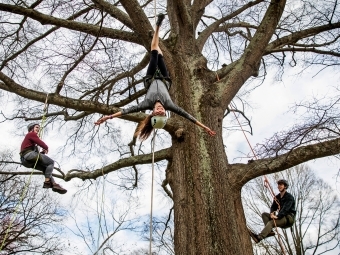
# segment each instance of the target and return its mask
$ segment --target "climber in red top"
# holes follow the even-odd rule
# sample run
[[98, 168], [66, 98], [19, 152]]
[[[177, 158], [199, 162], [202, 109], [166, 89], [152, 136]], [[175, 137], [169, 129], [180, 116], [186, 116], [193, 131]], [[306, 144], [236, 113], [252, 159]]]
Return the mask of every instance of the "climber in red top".
[[[45, 180], [43, 184], [43, 188], [52, 188], [53, 191], [64, 195], [67, 191], [54, 181], [52, 174], [54, 167], [54, 161], [44, 154], [48, 154], [48, 146], [38, 137], [38, 133], [40, 128], [39, 124], [33, 123], [28, 125], [28, 132], [25, 137], [21, 145], [20, 155], [21, 161], [24, 166], [29, 168], [33, 168], [39, 170], [43, 172], [45, 176]], [[42, 151], [39, 153], [37, 145], [41, 147]]]

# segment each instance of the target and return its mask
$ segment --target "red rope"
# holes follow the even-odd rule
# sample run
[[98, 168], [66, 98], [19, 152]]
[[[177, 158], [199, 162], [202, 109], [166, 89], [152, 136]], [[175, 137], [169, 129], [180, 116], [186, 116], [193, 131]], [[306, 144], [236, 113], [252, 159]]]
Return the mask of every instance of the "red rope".
[[[278, 211], [280, 210], [280, 206], [279, 201], [278, 201], [266, 175], [264, 175], [264, 187], [266, 187], [270, 192], [272, 196], [274, 201], [277, 203], [278, 207]], [[258, 160], [253, 148], [250, 143], [243, 128], [242, 127], [241, 123], [240, 123], [238, 118], [235, 113], [235, 111], [233, 111], [233, 113], [240, 127], [253, 154], [255, 159]], [[278, 231], [278, 227], [277, 227], [275, 219], [272, 219], [274, 223], [276, 232], [277, 232], [278, 236], [279, 243], [280, 247], [281, 248], [284, 255], [286, 255], [285, 251], [281, 238], [282, 238]], [[219, 81], [220, 80], [218, 75], [216, 71], [217, 81]], [[233, 110], [232, 104], [231, 106], [230, 104], [231, 110]]]

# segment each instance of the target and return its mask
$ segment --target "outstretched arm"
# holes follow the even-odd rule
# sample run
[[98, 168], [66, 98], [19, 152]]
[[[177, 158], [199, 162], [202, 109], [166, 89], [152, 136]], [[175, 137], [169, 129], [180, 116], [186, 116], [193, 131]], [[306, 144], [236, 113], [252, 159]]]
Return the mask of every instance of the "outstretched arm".
[[200, 122], [196, 120], [195, 124], [199, 126], [205, 130], [210, 136], [214, 136], [216, 133], [215, 131], [211, 130], [211, 129]]
[[176, 105], [170, 100], [167, 103], [167, 109], [187, 119], [191, 121], [197, 125], [205, 130], [210, 136], [214, 136], [216, 133], [216, 132], [207, 127], [203, 124], [197, 120], [191, 115], [185, 111], [185, 110], [180, 107]]
[[148, 109], [152, 109], [152, 103], [149, 101], [151, 100], [144, 100], [144, 101], [135, 106], [133, 106], [127, 109], [123, 109], [123, 110], [113, 114], [102, 117], [102, 118], [95, 122], [95, 125], [99, 125], [109, 119], [120, 117], [123, 115], [136, 112], [142, 111]]
[[99, 125], [109, 119], [116, 118], [114, 117], [119, 117], [123, 114], [120, 112], [118, 112], [111, 115], [108, 115], [101, 118], [95, 122], [95, 125]]

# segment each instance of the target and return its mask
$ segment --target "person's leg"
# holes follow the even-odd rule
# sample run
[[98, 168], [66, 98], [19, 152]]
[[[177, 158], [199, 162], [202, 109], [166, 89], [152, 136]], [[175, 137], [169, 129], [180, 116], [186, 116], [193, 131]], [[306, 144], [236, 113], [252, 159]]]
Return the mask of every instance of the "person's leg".
[[[158, 21], [157, 21], [151, 44], [151, 56], [146, 75], [150, 75], [153, 76], [157, 69], [157, 67], [159, 63], [159, 54], [162, 55], [162, 52], [159, 46], [159, 31], [161, 23], [164, 18], [164, 17], [163, 13], [161, 16], [161, 13], [158, 17]], [[163, 68], [163, 66], [159, 67], [162, 68]], [[164, 60], [163, 63], [164, 65]]]
[[152, 75], [153, 77], [157, 69], [158, 57], [158, 51], [156, 50], [152, 50], [151, 53], [150, 61], [148, 66], [146, 76], [150, 76], [151, 79], [152, 77]]
[[153, 35], [152, 41], [151, 44], [151, 51], [156, 50], [160, 53], [158, 54], [162, 54], [161, 50], [159, 46], [159, 33], [160, 27], [158, 26], [156, 26], [155, 31]]
[[264, 225], [268, 225], [266, 224], [271, 220], [270, 215], [270, 213], [265, 212], [263, 213], [262, 214], [262, 218]]
[[169, 74], [164, 61], [163, 55], [159, 54], [158, 57], [158, 67], [160, 71], [164, 78], [165, 76], [165, 78], [169, 77]]
[[54, 161], [50, 158], [47, 156], [43, 154], [40, 154], [40, 159], [35, 169], [43, 171], [45, 175], [45, 181], [43, 187], [44, 188], [52, 188], [52, 191], [57, 192], [61, 194], [65, 194], [67, 191], [67, 190], [63, 188], [58, 184], [55, 181], [52, 175], [52, 174], [54, 167]]
[[50, 158], [47, 156], [43, 154], [40, 154], [38, 163], [36, 167], [37, 170], [40, 170], [44, 172], [45, 177], [45, 181], [49, 181], [49, 180], [53, 181], [52, 173], [54, 168], [54, 161]]
[[287, 222], [285, 217], [284, 217], [280, 219], [276, 219], [274, 223], [274, 220], [270, 220], [266, 225], [264, 229], [263, 229], [259, 235], [262, 239], [266, 238], [268, 235], [276, 225], [276, 227], [281, 227], [285, 226]]
[[[43, 165], [40, 156], [40, 155], [42, 155], [35, 151], [32, 151], [28, 153], [24, 156], [25, 161], [30, 163], [29, 164], [30, 168], [34, 168], [36, 170], [42, 171], [46, 177], [45, 173], [46, 167], [44, 163]], [[45, 179], [46, 181], [46, 178]]]

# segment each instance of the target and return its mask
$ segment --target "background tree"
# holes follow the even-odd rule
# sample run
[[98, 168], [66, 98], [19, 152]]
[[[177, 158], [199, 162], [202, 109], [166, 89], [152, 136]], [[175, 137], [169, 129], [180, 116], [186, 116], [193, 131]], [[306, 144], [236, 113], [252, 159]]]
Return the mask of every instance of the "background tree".
[[[174, 247], [174, 231], [173, 212], [173, 208], [171, 208], [169, 214], [160, 218], [154, 218], [152, 225], [153, 229], [152, 230], [152, 242], [153, 246], [156, 251], [156, 254], [163, 254], [170, 255], [175, 254]], [[144, 232], [143, 235], [144, 239], [150, 241], [150, 224], [145, 224]]]
[[104, 180], [98, 179], [94, 184], [83, 187], [73, 199], [68, 214], [70, 222], [68, 229], [77, 237], [76, 242], [79, 249], [75, 254], [84, 254], [84, 246], [86, 254], [92, 254], [96, 255], [103, 254], [123, 254], [127, 249], [131, 250], [131, 247], [127, 248], [122, 242], [119, 242], [119, 232], [124, 231], [135, 231], [138, 227], [138, 223], [136, 219], [135, 210], [139, 207], [139, 202], [132, 197], [123, 197], [127, 201], [122, 205], [122, 201], [113, 199], [111, 195], [113, 191]]
[[[318, 65], [320, 69], [338, 64], [339, 50], [339, 10], [338, 1], [257, 0], [253, 1], [203, 1], [175, 0], [171, 1], [157, 1], [157, 12], [167, 12], [167, 20], [162, 29], [164, 37], [160, 44], [174, 84], [169, 92], [175, 102], [217, 132], [216, 138], [209, 137], [195, 126], [175, 115], [167, 123], [164, 136], [169, 143], [160, 143], [155, 154], [155, 160], [166, 162], [166, 179], [162, 182], [165, 191], [173, 198], [175, 233], [175, 254], [252, 254], [252, 249], [241, 202], [241, 189], [244, 184], [259, 176], [284, 170], [312, 159], [336, 155], [340, 150], [337, 110], [338, 100], [328, 100], [327, 114], [315, 116], [285, 132], [277, 133], [263, 145], [257, 157], [249, 163], [230, 163], [224, 149], [225, 143], [222, 134], [224, 117], [232, 111], [245, 115], [239, 103], [230, 107], [233, 99], [239, 98], [244, 105], [248, 93], [262, 82], [269, 68], [277, 66], [278, 74], [283, 76], [285, 68], [299, 65], [303, 67]], [[3, 112], [2, 121], [12, 121], [23, 128], [22, 120], [36, 120], [41, 118], [41, 110], [48, 94], [49, 111], [47, 115], [49, 127], [57, 127], [64, 141], [63, 154], [72, 156], [72, 162], [82, 162], [61, 177], [67, 181], [77, 178], [84, 180], [96, 178], [104, 174], [123, 175], [126, 181], [120, 181], [122, 187], [130, 189], [138, 187], [141, 169], [141, 165], [151, 163], [151, 153], [149, 147], [137, 146], [132, 136], [135, 125], [121, 126], [126, 122], [115, 120], [97, 129], [92, 123], [99, 118], [99, 114], [110, 114], [141, 100], [146, 91], [141, 81], [149, 58], [150, 31], [154, 22], [154, 2], [131, 0], [109, 1], [100, 0], [84, 1], [37, 1], [20, 2], [4, 1], [0, 3], [1, 18], [0, 53], [0, 87], [7, 102], [16, 103], [14, 112]], [[131, 122], [138, 122], [146, 116], [143, 112], [121, 117]], [[109, 159], [104, 167], [97, 163], [100, 156]], [[124, 139], [128, 135], [132, 142]]]
[[[59, 202], [57, 197], [52, 195], [49, 191], [42, 190], [41, 186], [41, 182], [37, 182], [33, 179], [27, 189], [26, 196], [21, 199], [22, 193], [27, 184], [23, 177], [16, 176], [15, 169], [5, 164], [0, 163], [0, 171], [10, 171], [14, 174], [0, 175], [0, 245], [1, 249], [0, 254], [53, 254], [58, 255], [72, 248], [65, 245], [66, 240], [62, 238], [62, 229], [61, 224], [63, 220], [64, 212], [63, 208]], [[1, 159], [8, 159], [9, 155], [5, 152]]]
[[[326, 183], [321, 179], [316, 177], [312, 170], [306, 165], [300, 165], [286, 171], [268, 176], [270, 183], [275, 184], [278, 179], [286, 179], [290, 185], [288, 190], [296, 199], [296, 206], [297, 212], [295, 225], [291, 228], [285, 229], [278, 229], [285, 248], [286, 254], [296, 255], [315, 254], [333, 254], [334, 250], [339, 246], [340, 241], [339, 228], [340, 214], [338, 209], [340, 202], [336, 192]], [[260, 232], [264, 226], [261, 217], [262, 212], [268, 212], [273, 199], [269, 191], [264, 187], [262, 178], [256, 178], [244, 186], [243, 193], [243, 199], [246, 215], [248, 225]], [[257, 254], [281, 254], [281, 250], [278, 241], [278, 237], [276, 234], [275, 238], [267, 238], [264, 242], [254, 245]], [[274, 188], [275, 192], [278, 189]]]

